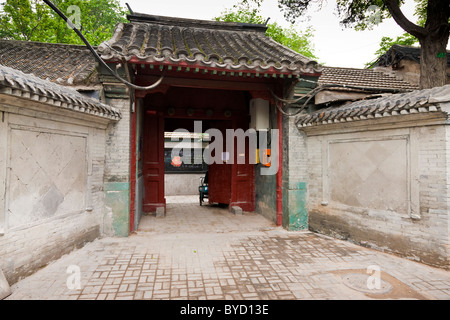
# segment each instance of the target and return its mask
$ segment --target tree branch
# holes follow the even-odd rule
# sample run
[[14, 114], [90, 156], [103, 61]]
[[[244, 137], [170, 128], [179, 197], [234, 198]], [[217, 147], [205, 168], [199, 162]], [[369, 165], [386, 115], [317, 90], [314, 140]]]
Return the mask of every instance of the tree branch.
[[419, 26], [413, 23], [405, 17], [398, 4], [398, 0], [383, 0], [387, 8], [397, 24], [410, 34], [418, 38], [422, 38], [427, 34], [425, 28]]

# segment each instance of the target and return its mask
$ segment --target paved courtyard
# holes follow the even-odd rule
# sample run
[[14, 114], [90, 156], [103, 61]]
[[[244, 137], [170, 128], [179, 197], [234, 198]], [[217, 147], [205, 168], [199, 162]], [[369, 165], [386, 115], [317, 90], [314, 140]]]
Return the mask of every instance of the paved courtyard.
[[63, 257], [12, 286], [13, 293], [6, 300], [31, 299], [115, 299], [190, 299], [228, 300], [243, 299], [275, 300], [288, 299], [433, 299], [450, 300], [450, 272], [338, 240], [308, 232], [290, 232], [276, 226], [270, 221], [255, 213], [233, 214], [226, 209], [207, 205], [198, 206], [198, 197], [168, 197], [167, 217], [144, 216], [136, 233], [126, 238], [107, 238], [99, 239]]

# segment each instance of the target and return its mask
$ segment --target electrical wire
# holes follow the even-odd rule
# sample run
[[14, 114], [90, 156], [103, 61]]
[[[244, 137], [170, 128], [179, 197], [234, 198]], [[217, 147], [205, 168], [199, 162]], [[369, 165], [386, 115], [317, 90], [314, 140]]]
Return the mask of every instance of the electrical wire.
[[136, 85], [122, 78], [105, 63], [101, 57], [100, 57], [92, 46], [80, 31], [73, 24], [70, 19], [67, 18], [51, 1], [47, 0], [43, 0], [46, 4], [62, 18], [80, 38], [85, 44], [90, 51], [94, 56], [98, 62], [110, 72], [115, 78], [129, 87], [138, 90], [150, 90], [155, 88], [160, 85], [164, 78], [164, 74], [153, 84], [149, 86], [144, 87]]
[[270, 87], [269, 85], [268, 88], [268, 89], [273, 97], [277, 100], [284, 103], [290, 104], [294, 104], [298, 102], [308, 96], [315, 90], [318, 88], [319, 87], [317, 87], [306, 94], [298, 98], [289, 100], [287, 99], [281, 98], [276, 95]]
[[282, 104], [293, 105], [300, 101], [301, 100], [307, 97], [309, 97], [301, 106], [300, 108], [293, 113], [289, 113], [283, 110], [283, 108], [279, 106], [279, 103], [275, 103], [276, 106], [279, 111], [283, 114], [290, 117], [292, 116], [296, 116], [297, 115], [304, 110], [307, 104], [318, 92], [322, 90], [322, 86], [321, 88], [320, 86], [313, 89], [306, 94], [301, 96], [298, 98], [292, 100], [284, 99], [279, 97], [274, 93], [270, 87], [268, 87], [269, 90], [272, 95], [275, 99], [276, 100]]
[[[378, 92], [382, 91], [387, 92], [398, 93], [403, 91], [400, 89], [378, 88], [372, 88], [357, 86], [346, 85], [334, 84], [322, 84], [313, 89], [306, 94], [298, 98], [289, 100], [278, 97], [272, 90], [269, 86], [268, 89], [272, 95], [277, 101], [283, 103], [281, 104], [293, 105], [303, 99], [308, 97], [308, 99], [301, 105], [299, 109], [292, 113], [288, 113], [282, 109], [277, 102], [276, 105], [277, 109], [283, 114], [287, 116], [295, 116], [302, 112], [311, 99], [321, 91], [330, 88], [343, 88], [369, 91]], [[317, 84], [317, 82], [311, 81], [305, 79], [301, 79], [301, 81], [311, 82]]]

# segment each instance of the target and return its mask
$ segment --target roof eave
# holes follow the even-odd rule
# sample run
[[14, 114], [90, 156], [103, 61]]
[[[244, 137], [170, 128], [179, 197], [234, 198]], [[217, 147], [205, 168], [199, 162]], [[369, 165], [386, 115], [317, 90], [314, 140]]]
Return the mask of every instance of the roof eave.
[[[322, 69], [320, 65], [316, 63], [308, 63], [302, 66], [296, 66], [295, 68], [283, 66], [284, 67], [272, 66], [258, 66], [243, 64], [234, 65], [211, 61], [209, 64], [204, 61], [190, 61], [182, 59], [177, 59], [177, 61], [162, 59], [157, 60], [153, 59], [141, 59], [134, 56], [125, 58], [126, 63], [132, 65], [141, 66], [141, 68], [148, 68], [161, 71], [178, 71], [198, 73], [209, 73], [214, 75], [219, 74], [225, 75], [236, 74], [246, 76], [277, 77], [298, 78], [302, 76], [320, 77], [322, 73]], [[121, 57], [111, 56], [103, 60], [108, 63], [115, 63], [119, 64], [124, 62]]]
[[121, 119], [121, 114], [119, 110], [113, 107], [104, 104], [99, 101], [86, 97], [74, 90], [47, 81], [11, 68], [0, 66], [0, 94], [31, 100], [55, 107], [91, 115], [97, 117], [115, 121]]
[[450, 101], [450, 84], [442, 87], [438, 87], [430, 89], [418, 90], [403, 94], [399, 94], [373, 100], [364, 101], [362, 100], [341, 107], [324, 110], [319, 110], [311, 114], [297, 117], [296, 122], [299, 129], [302, 129], [313, 126], [318, 126], [362, 120], [368, 120], [378, 118], [385, 118], [393, 116], [400, 116], [418, 114], [435, 114], [441, 112], [439, 104]]

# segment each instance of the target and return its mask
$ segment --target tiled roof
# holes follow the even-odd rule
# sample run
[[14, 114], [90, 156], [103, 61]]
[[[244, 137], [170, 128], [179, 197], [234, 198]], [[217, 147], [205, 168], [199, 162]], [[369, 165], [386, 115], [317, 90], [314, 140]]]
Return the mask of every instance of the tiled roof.
[[99, 46], [97, 50], [104, 60], [111, 61], [126, 59], [142, 62], [192, 66], [222, 69], [234, 71], [238, 70], [263, 73], [286, 74], [316, 74], [320, 72], [321, 68], [317, 63], [290, 49], [279, 44], [265, 35], [266, 27], [262, 25], [196, 20], [135, 14], [127, 17], [131, 23], [121, 23], [117, 26], [113, 37]]
[[343, 106], [336, 108], [332, 107], [318, 110], [310, 114], [298, 116], [296, 119], [296, 123], [299, 128], [308, 126], [321, 125], [370, 119], [384, 117], [426, 112], [436, 112], [441, 111], [437, 104], [441, 102], [450, 102], [450, 84], [442, 87], [436, 87], [431, 89], [417, 90], [406, 93], [395, 94], [380, 98], [371, 100], [362, 100]]
[[341, 68], [335, 67], [324, 67], [321, 75], [318, 81], [319, 85], [326, 84], [334, 84], [354, 86], [371, 89], [381, 89], [378, 91], [389, 91], [393, 90], [404, 91], [410, 91], [420, 89], [417, 85], [407, 82], [387, 73], [370, 69]]
[[41, 79], [35, 76], [4, 66], [0, 65], [0, 94], [15, 96], [43, 103], [63, 109], [71, 110], [75, 112], [79, 112], [113, 120], [119, 120], [121, 116], [120, 111], [110, 106], [101, 103], [97, 100], [86, 97], [75, 90], [71, 88], [59, 85], [49, 81]]
[[28, 74], [33, 74], [38, 77], [56, 83], [67, 86], [91, 86], [99, 83], [95, 63], [95, 59], [90, 51], [84, 46], [35, 42], [8, 40], [0, 40], [0, 65], [10, 67]]
[[[402, 59], [411, 60], [420, 63], [421, 47], [416, 47], [400, 45], [393, 45], [387, 52], [378, 58], [378, 60], [373, 64], [376, 66], [390, 66], [397, 63]], [[447, 50], [447, 65], [450, 66], [450, 51]]]

